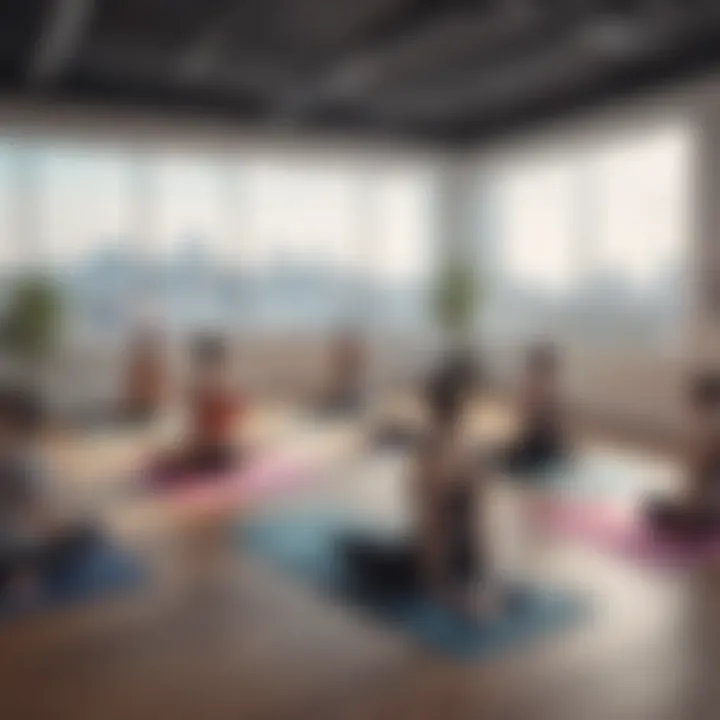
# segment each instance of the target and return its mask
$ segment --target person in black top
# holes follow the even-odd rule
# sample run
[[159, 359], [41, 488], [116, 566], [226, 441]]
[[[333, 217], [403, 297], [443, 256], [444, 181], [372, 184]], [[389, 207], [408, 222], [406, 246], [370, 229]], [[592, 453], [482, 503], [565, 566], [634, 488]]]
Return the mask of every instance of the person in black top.
[[686, 446], [686, 483], [684, 495], [681, 499], [666, 500], [652, 499], [646, 506], [647, 519], [656, 530], [684, 537], [694, 538], [709, 534], [720, 532], [720, 374], [712, 372], [698, 374], [690, 383], [688, 402], [690, 413]]
[[52, 479], [40, 460], [39, 446], [43, 422], [42, 406], [35, 393], [14, 385], [2, 385], [0, 389], [0, 595], [8, 591], [32, 592], [45, 574], [58, 569], [82, 552], [100, 537], [96, 529], [86, 522], [62, 512], [52, 487]]
[[530, 347], [527, 353], [524, 376], [520, 392], [520, 429], [519, 434], [509, 447], [501, 453], [500, 463], [503, 468], [511, 473], [533, 471], [566, 457], [568, 449], [559, 384], [560, 364], [555, 348], [547, 344], [537, 344]]

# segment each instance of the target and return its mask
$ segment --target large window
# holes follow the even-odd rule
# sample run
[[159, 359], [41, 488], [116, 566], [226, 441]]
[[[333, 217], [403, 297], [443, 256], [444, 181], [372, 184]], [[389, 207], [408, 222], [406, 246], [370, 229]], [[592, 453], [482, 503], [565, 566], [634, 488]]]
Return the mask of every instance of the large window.
[[17, 222], [15, 195], [18, 190], [12, 180], [16, 158], [13, 148], [10, 143], [0, 144], [0, 311], [5, 307], [7, 294], [10, 279], [19, 259], [18, 244], [15, 237], [15, 230]]
[[337, 166], [309, 166], [290, 161], [258, 162], [247, 168], [244, 176], [248, 215], [245, 239], [249, 316], [264, 327], [324, 326], [345, 322], [358, 311], [355, 303], [358, 278], [355, 200], [359, 181], [347, 168]]
[[25, 266], [37, 260], [40, 253], [37, 229], [38, 204], [33, 180], [34, 172], [33, 161], [21, 144], [15, 139], [0, 140], [0, 276], [5, 280], [13, 275], [20, 266]]
[[484, 175], [481, 235], [486, 246], [482, 257], [490, 258], [488, 299], [485, 322], [488, 330], [521, 338], [546, 332], [588, 343], [661, 345], [676, 340], [684, 307], [683, 281], [687, 251], [690, 134], [683, 127], [675, 126], [595, 144], [586, 144], [561, 153], [544, 152], [535, 157], [501, 165]]
[[5, 275], [14, 258], [15, 245], [12, 240], [13, 227], [12, 214], [12, 193], [11, 170], [13, 158], [11, 145], [7, 144], [0, 144], [0, 266], [2, 274]]
[[365, 248], [365, 257], [370, 294], [374, 301], [374, 321], [380, 325], [411, 327], [423, 326], [427, 321], [428, 313], [426, 297], [435, 261], [432, 228], [436, 225], [432, 210], [433, 177], [431, 173], [415, 170], [378, 170], [371, 180], [371, 194], [368, 200], [376, 226], [367, 227], [368, 236], [361, 238]]
[[501, 206], [500, 211], [505, 219], [503, 242], [499, 249], [502, 271], [509, 283], [556, 298], [569, 294], [577, 280], [577, 265], [574, 253], [575, 230], [573, 217], [575, 168], [569, 163], [531, 165], [518, 172], [507, 172], [500, 178], [499, 199]]
[[225, 178], [219, 164], [193, 158], [163, 157], [154, 164], [154, 172], [150, 211], [154, 213], [156, 229], [147, 257], [157, 263], [158, 278], [163, 306], [170, 322], [178, 331], [190, 330], [196, 327], [214, 325], [223, 327], [231, 325], [236, 309], [224, 294], [228, 274], [227, 253], [228, 211], [222, 189]]
[[606, 318], [626, 330], [629, 338], [657, 338], [670, 341], [677, 335], [685, 299], [685, 273], [687, 269], [689, 219], [688, 214], [689, 161], [687, 136], [677, 129], [669, 129], [655, 134], [639, 136], [602, 147], [593, 157], [593, 190], [596, 197], [595, 226], [588, 249], [588, 279], [583, 300], [595, 309], [605, 309]]
[[80, 335], [116, 337], [122, 332], [132, 311], [132, 269], [130, 227], [129, 165], [127, 159], [101, 148], [50, 146], [40, 146], [27, 151], [23, 160], [32, 172], [28, 178], [28, 191], [34, 193], [38, 206], [34, 210], [37, 239], [41, 253], [64, 288], [72, 332]]
[[492, 254], [494, 266], [485, 276], [491, 287], [489, 295], [494, 301], [489, 309], [487, 321], [497, 331], [513, 335], [531, 333], [539, 327], [550, 330], [562, 308], [568, 303], [580, 279], [581, 271], [578, 258], [575, 214], [577, 173], [574, 165], [566, 159], [543, 159], [501, 169], [493, 180], [492, 199], [483, 209], [494, 215], [493, 230], [498, 234], [491, 239], [496, 245]]
[[364, 159], [303, 155], [183, 155], [81, 143], [71, 144], [46, 142], [0, 146], [0, 259], [3, 269], [11, 267], [14, 258], [38, 259], [62, 283], [73, 335], [92, 339], [118, 337], [138, 319], [153, 317], [182, 333], [199, 327], [256, 328], [267, 330], [323, 329], [349, 323], [418, 326], [426, 317], [424, 295], [432, 263], [432, 176], [415, 166], [380, 162], [371, 168]]

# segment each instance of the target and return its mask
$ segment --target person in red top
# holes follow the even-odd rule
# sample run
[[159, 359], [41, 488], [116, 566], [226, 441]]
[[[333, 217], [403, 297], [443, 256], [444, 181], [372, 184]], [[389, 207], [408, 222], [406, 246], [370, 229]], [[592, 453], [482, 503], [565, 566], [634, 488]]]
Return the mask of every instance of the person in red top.
[[232, 466], [239, 460], [234, 441], [234, 434], [242, 413], [240, 398], [232, 388], [229, 377], [230, 371], [230, 352], [224, 340], [218, 336], [204, 336], [196, 339], [192, 352], [193, 375], [190, 385], [188, 402], [189, 408], [190, 434], [187, 450], [188, 465], [192, 472], [219, 472]]
[[151, 471], [152, 476], [162, 484], [174, 484], [199, 477], [218, 474], [236, 466], [241, 460], [235, 441], [235, 432], [242, 415], [242, 404], [237, 394], [231, 387], [229, 376], [229, 348], [220, 336], [204, 335], [194, 340], [191, 350], [191, 378], [187, 394], [188, 430], [177, 453], [161, 461]]

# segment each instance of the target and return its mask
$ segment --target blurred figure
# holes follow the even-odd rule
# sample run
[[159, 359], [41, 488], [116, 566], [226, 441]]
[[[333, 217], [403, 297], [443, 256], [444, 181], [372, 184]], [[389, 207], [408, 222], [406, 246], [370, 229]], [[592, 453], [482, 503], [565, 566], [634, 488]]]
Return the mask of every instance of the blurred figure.
[[[374, 442], [379, 447], [394, 450], [411, 450], [423, 441], [423, 432], [414, 421], [388, 418], [380, 422], [374, 434]], [[470, 388], [474, 388], [480, 377], [478, 365], [469, 349], [450, 353], [444, 360], [442, 372], [456, 377]]]
[[72, 559], [93, 542], [97, 533], [85, 523], [68, 517], [66, 513], [61, 513], [51, 489], [52, 480], [40, 461], [40, 445], [43, 428], [43, 414], [40, 402], [32, 393], [17, 387], [0, 387], [0, 594], [11, 592], [27, 593], [35, 590], [45, 574], [56, 569]]
[[325, 398], [322, 409], [331, 413], [348, 414], [357, 412], [361, 409], [363, 400], [366, 365], [366, 355], [363, 340], [359, 333], [351, 329], [346, 329], [336, 334], [332, 339], [330, 346], [329, 380]]
[[124, 386], [123, 415], [129, 422], [145, 422], [153, 419], [162, 408], [166, 399], [169, 377], [166, 350], [161, 333], [152, 329], [142, 329], [134, 334], [129, 345]]
[[215, 335], [202, 335], [194, 340], [191, 350], [191, 378], [188, 391], [187, 404], [189, 419], [189, 432], [177, 454], [158, 468], [161, 478], [172, 482], [190, 476], [221, 473], [239, 464], [242, 459], [235, 442], [235, 432], [242, 415], [243, 403], [232, 386], [231, 375], [230, 351], [224, 339]]
[[708, 373], [695, 377], [690, 384], [688, 399], [690, 418], [686, 457], [686, 483], [684, 496], [680, 501], [654, 500], [649, 503], [647, 511], [651, 524], [659, 530], [682, 536], [694, 537], [720, 531], [720, 375]]
[[410, 480], [413, 525], [411, 537], [404, 541], [387, 542], [359, 537], [347, 538], [342, 548], [349, 561], [370, 592], [404, 595], [424, 593], [455, 612], [473, 615], [487, 608], [489, 571], [485, 516], [486, 494], [484, 474], [478, 473], [473, 453], [464, 443], [465, 427], [471, 396], [470, 374], [464, 366], [449, 362], [431, 379], [426, 394], [429, 422], [428, 433], [419, 447]]
[[556, 349], [550, 344], [540, 343], [531, 346], [527, 352], [524, 374], [520, 390], [519, 406], [520, 426], [519, 435], [501, 455], [500, 462], [504, 469], [512, 473], [525, 472], [541, 469], [548, 464], [561, 460], [567, 455], [568, 450], [560, 388], [560, 364]]

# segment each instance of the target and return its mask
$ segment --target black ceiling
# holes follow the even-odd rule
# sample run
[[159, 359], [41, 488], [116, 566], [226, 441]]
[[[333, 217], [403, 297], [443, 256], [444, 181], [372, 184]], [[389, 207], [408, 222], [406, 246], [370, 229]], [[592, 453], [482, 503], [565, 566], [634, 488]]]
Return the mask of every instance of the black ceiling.
[[414, 137], [435, 141], [467, 141], [666, 80], [705, 71], [720, 61], [720, 0], [0, 0], [0, 87], [11, 96], [44, 96], [132, 104], [147, 104], [235, 116], [246, 121]]

